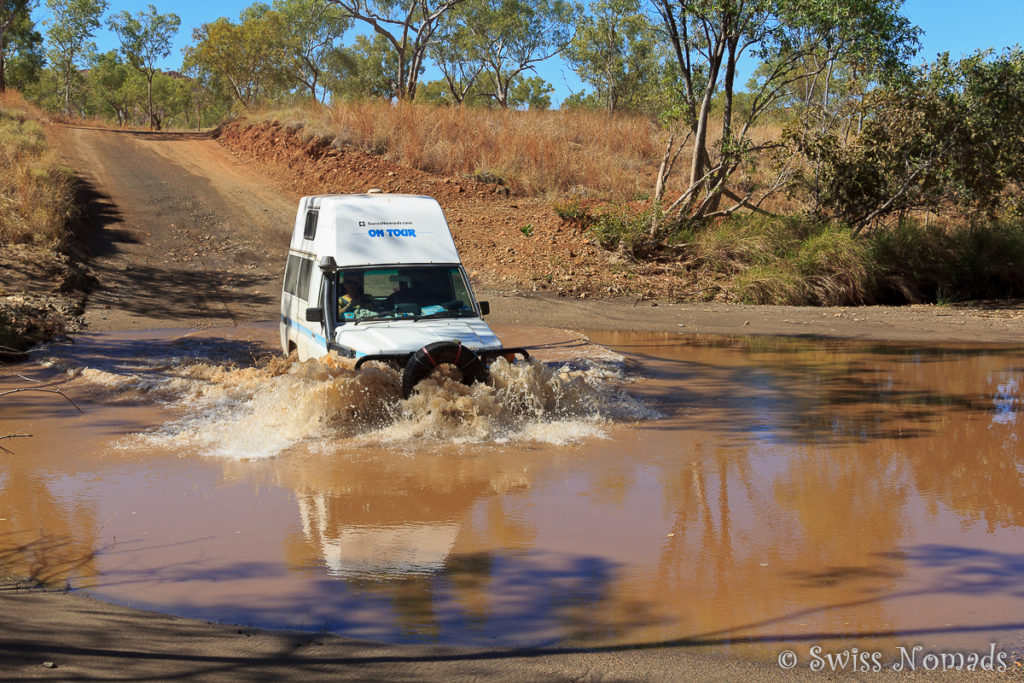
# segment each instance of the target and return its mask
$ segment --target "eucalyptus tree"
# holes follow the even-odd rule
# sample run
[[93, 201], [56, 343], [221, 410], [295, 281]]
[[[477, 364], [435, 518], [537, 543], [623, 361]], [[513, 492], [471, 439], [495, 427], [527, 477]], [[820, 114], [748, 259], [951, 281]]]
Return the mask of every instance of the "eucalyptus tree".
[[[754, 184], [737, 194], [726, 186], [730, 178], [751, 156], [779, 145], [779, 141], [754, 142], [749, 134], [752, 126], [785, 97], [793, 84], [831, 72], [841, 60], [855, 54], [869, 70], [894, 69], [916, 51], [918, 31], [900, 12], [902, 0], [849, 0], [839, 3], [834, 0], [653, 0], [679, 72], [674, 113], [689, 132], [674, 150], [671, 138], [662, 163], [655, 194], [658, 201], [683, 145], [692, 145], [686, 189], [668, 206], [668, 214], [674, 211], [701, 219], [730, 214], [742, 208], [757, 209], [765, 198], [782, 187], [792, 169], [785, 168], [755, 196]], [[749, 111], [740, 121], [733, 118], [739, 62], [750, 57], [766, 65], [749, 85]], [[721, 93], [720, 135], [716, 145], [708, 140], [713, 100]], [[721, 207], [723, 196], [735, 200], [732, 205]]]
[[331, 74], [329, 80], [329, 88], [333, 98], [348, 101], [375, 98], [389, 100], [399, 97], [401, 79], [398, 58], [389, 41], [380, 35], [367, 36], [358, 35], [353, 46], [343, 48], [330, 56]]
[[527, 71], [534, 71], [537, 64], [553, 57], [564, 51], [572, 38], [573, 6], [564, 0], [467, 0], [447, 18], [455, 23], [454, 34], [483, 72], [490, 76], [483, 83], [486, 87], [476, 87], [477, 93], [506, 108], [510, 106], [510, 90]]
[[[457, 11], [449, 13], [441, 23], [429, 48], [429, 55], [441, 73], [449, 95], [454, 104], [461, 105], [474, 99], [472, 89], [484, 68], [475, 42], [472, 36], [463, 24], [457, 20]], [[440, 99], [432, 94], [431, 99]]]
[[239, 24], [222, 17], [193, 30], [194, 44], [185, 49], [184, 68], [188, 70], [197, 69], [208, 73], [217, 81], [225, 84], [235, 101], [244, 108], [250, 108], [262, 99], [276, 96], [288, 90], [291, 78], [286, 66], [290, 55], [285, 42], [279, 38], [287, 32], [282, 15], [271, 11], [264, 5], [255, 5], [242, 12]]
[[413, 100], [428, 51], [443, 16], [465, 0], [419, 0], [402, 4], [396, 0], [330, 0], [343, 9], [349, 16], [368, 25], [383, 42], [370, 45], [384, 44], [394, 54], [386, 59], [392, 60], [396, 66], [394, 96], [400, 100]]
[[585, 13], [580, 13], [576, 21], [576, 32], [566, 52], [567, 58], [583, 81], [594, 89], [594, 96], [609, 113], [621, 110], [660, 113], [664, 90], [662, 80], [666, 60], [669, 56], [649, 16], [643, 11], [638, 0], [593, 0]]
[[11, 55], [16, 56], [13, 65], [20, 74], [20, 80], [27, 80], [30, 74], [41, 69], [43, 60], [41, 49], [42, 38], [30, 16], [35, 0], [0, 0], [0, 93], [4, 92], [8, 85], [8, 71]]
[[234, 102], [229, 88], [221, 78], [210, 72], [193, 65], [182, 70], [187, 86], [185, 90], [187, 95], [186, 124], [193, 125], [198, 129], [206, 125], [214, 125], [224, 119], [230, 111]]
[[108, 19], [108, 27], [118, 36], [121, 44], [121, 53], [130, 65], [145, 76], [147, 88], [147, 110], [150, 129], [160, 127], [160, 119], [154, 116], [153, 95], [153, 79], [158, 70], [157, 62], [170, 54], [172, 40], [176, 34], [180, 25], [180, 19], [175, 13], [159, 14], [151, 3], [147, 10], [138, 12], [134, 17], [124, 10]]
[[129, 112], [132, 105], [130, 89], [126, 87], [132, 72], [131, 67], [121, 60], [117, 52], [113, 50], [95, 55], [91, 62], [87, 78], [89, 89], [92, 109], [108, 118], [112, 112], [119, 126], [127, 124]]
[[321, 102], [327, 97], [323, 78], [329, 70], [332, 57], [341, 48], [340, 39], [352, 23], [351, 17], [337, 5], [327, 0], [274, 0], [272, 11], [281, 15], [284, 32], [277, 38], [286, 44], [284, 68], [298, 86], [308, 90], [310, 97]]
[[71, 92], [75, 81], [80, 78], [79, 69], [84, 55], [95, 47], [91, 39], [101, 24], [100, 20], [107, 7], [107, 0], [46, 0], [46, 5], [52, 15], [48, 20], [47, 36], [49, 43], [47, 54], [51, 66], [60, 81], [63, 92], [64, 110], [66, 115], [71, 116]]
[[1024, 207], [1018, 191], [1024, 184], [1024, 120], [1019, 111], [1024, 98], [1024, 51], [1017, 47], [996, 54], [985, 50], [955, 61], [943, 53], [936, 61], [915, 68], [909, 77], [870, 92], [867, 97], [871, 112], [860, 135], [848, 141], [832, 130], [801, 136], [796, 142], [809, 161], [821, 167], [814, 187], [817, 210], [848, 222], [858, 232], [894, 215], [898, 217], [915, 210], [947, 211], [954, 209], [972, 218], [996, 219], [1000, 214], [1019, 215]]

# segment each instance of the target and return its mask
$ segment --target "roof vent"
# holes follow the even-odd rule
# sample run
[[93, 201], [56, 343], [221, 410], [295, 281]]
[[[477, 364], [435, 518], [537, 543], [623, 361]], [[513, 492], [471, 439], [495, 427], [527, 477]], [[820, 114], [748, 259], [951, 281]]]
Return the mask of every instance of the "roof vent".
[[367, 194], [382, 194], [384, 193], [382, 189], [376, 188], [371, 188], [367, 190]]

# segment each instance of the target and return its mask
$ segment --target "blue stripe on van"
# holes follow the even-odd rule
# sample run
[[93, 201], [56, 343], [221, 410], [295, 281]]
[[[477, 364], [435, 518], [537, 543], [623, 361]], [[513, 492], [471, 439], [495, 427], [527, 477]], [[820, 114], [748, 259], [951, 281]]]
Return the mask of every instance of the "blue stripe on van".
[[282, 314], [282, 322], [287, 327], [294, 327], [301, 334], [311, 339], [316, 343], [326, 348], [327, 345], [325, 336], [316, 333], [304, 326]]

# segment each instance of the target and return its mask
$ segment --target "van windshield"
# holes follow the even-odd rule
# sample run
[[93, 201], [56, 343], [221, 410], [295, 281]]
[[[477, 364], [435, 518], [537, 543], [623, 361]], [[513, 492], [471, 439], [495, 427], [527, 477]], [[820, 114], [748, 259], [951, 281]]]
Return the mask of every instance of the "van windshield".
[[467, 284], [460, 268], [449, 266], [424, 266], [358, 269], [347, 269], [337, 273], [338, 311], [339, 323], [370, 320], [472, 317], [477, 315]]

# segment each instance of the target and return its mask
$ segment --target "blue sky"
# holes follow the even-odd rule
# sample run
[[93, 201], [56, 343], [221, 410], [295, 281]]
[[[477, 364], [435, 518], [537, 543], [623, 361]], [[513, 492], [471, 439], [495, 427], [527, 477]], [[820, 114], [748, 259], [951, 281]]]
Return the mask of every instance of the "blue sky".
[[[924, 31], [918, 61], [931, 60], [940, 52], [948, 51], [955, 57], [988, 47], [999, 49], [1024, 42], [1024, 0], [975, 0], [969, 3], [958, 0], [905, 0], [904, 13]], [[221, 16], [236, 20], [242, 9], [252, 4], [252, 0], [220, 0], [216, 2], [193, 0], [177, 0], [170, 2], [155, 0], [110, 0], [107, 16], [125, 10], [135, 14], [152, 2], [160, 12], [175, 12], [182, 20], [182, 27], [175, 41], [174, 51], [163, 67], [171, 70], [181, 65], [181, 50], [191, 42], [192, 29]], [[582, 84], [567, 65], [556, 59], [538, 67], [538, 73], [556, 88], [555, 101], [559, 102], [572, 91], [582, 89]], [[104, 28], [96, 36], [98, 50], [103, 51], [118, 48], [117, 38]], [[45, 5], [35, 11], [36, 21], [45, 18]], [[439, 77], [427, 71], [427, 80]]]

